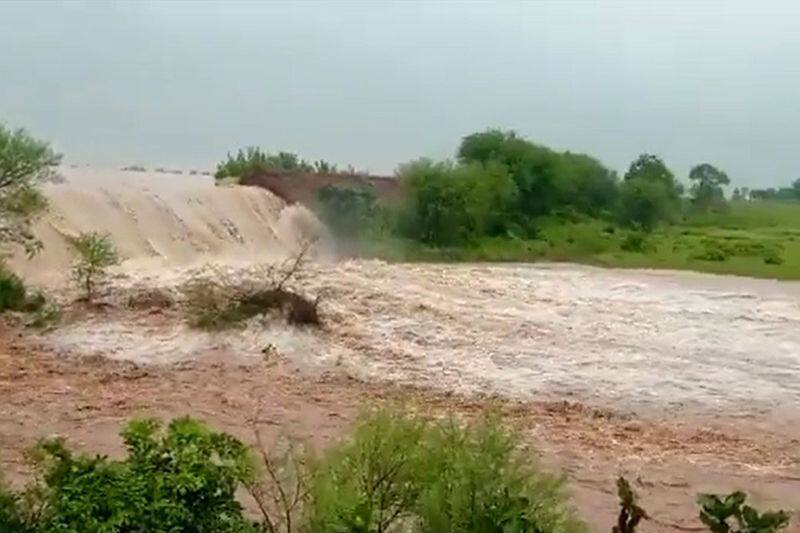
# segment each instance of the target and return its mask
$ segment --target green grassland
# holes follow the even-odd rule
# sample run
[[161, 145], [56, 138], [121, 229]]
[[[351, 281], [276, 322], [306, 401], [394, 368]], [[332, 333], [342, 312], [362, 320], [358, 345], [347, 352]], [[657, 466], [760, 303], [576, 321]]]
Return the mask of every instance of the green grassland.
[[374, 239], [366, 243], [363, 255], [397, 261], [565, 261], [611, 267], [691, 270], [703, 272], [780, 279], [800, 279], [800, 202], [758, 201], [731, 202], [723, 212], [687, 215], [675, 224], [661, 226], [649, 234], [627, 230], [607, 221], [589, 218], [554, 216], [538, 219], [539, 232], [536, 239], [519, 239], [511, 237], [482, 238], [469, 245], [449, 248], [425, 246], [415, 241], [396, 239]]

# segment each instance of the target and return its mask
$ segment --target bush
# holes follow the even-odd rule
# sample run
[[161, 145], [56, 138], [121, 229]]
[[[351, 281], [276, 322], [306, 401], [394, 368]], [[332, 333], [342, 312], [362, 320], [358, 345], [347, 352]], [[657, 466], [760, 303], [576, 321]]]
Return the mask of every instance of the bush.
[[544, 472], [533, 459], [530, 451], [524, 449], [518, 436], [490, 418], [471, 425], [463, 426], [451, 420], [431, 424], [420, 444], [418, 471], [420, 479], [420, 494], [416, 509], [423, 531], [479, 533], [486, 532], [525, 531], [559, 532], [581, 530], [579, 522], [574, 518], [563, 487], [563, 479]]
[[627, 233], [620, 245], [620, 248], [624, 251], [639, 253], [641, 253], [645, 251], [647, 247], [647, 243], [646, 234], [638, 231], [632, 231]]
[[21, 495], [0, 493], [0, 520], [17, 525], [13, 531], [207, 531], [236, 532], [257, 531], [255, 525], [244, 516], [243, 509], [235, 497], [235, 490], [254, 476], [254, 466], [247, 448], [229, 435], [212, 431], [202, 423], [186, 418], [174, 420], [165, 430], [155, 420], [141, 420], [130, 422], [122, 433], [129, 454], [124, 460], [114, 461], [102, 456], [75, 455], [61, 439], [49, 439], [40, 443], [33, 454], [43, 483]]
[[518, 437], [491, 419], [472, 425], [461, 425], [452, 420], [438, 421], [384, 411], [362, 419], [350, 440], [331, 451], [316, 468], [310, 503], [312, 531], [386, 531], [402, 525], [408, 531], [466, 532], [538, 531], [551, 532], [580, 530], [581, 525], [573, 516], [563, 489], [563, 480], [545, 473], [524, 453]]
[[92, 302], [98, 285], [107, 274], [108, 267], [117, 264], [119, 260], [116, 250], [109, 236], [100, 234], [96, 232], [91, 232], [80, 234], [73, 244], [80, 255], [74, 264], [72, 273], [74, 281], [84, 290], [84, 297], [87, 302]]
[[22, 279], [7, 268], [4, 264], [0, 263], [0, 313], [8, 310], [17, 311], [24, 311], [27, 301], [27, 293], [25, 285]]

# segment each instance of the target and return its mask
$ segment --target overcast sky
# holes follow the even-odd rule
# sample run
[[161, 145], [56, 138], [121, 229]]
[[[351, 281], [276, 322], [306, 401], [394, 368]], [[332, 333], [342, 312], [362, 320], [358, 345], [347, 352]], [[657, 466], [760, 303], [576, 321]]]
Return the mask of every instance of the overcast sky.
[[452, 157], [461, 136], [490, 127], [512, 128], [535, 141], [557, 148], [590, 153], [620, 172], [640, 152], [659, 153], [682, 179], [692, 164], [707, 161], [723, 167], [736, 183], [753, 186], [787, 183], [800, 176], [800, 1], [735, 1], [475, 2], [186, 2], [0, 2], [0, 121], [51, 140], [70, 162], [103, 165], [143, 164], [208, 169], [228, 151], [251, 143], [386, 173], [404, 161], [421, 156]]

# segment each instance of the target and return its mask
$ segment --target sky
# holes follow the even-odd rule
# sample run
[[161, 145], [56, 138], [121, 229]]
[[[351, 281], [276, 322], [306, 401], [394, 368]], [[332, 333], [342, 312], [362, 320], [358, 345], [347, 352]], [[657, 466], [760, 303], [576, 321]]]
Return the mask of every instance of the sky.
[[452, 158], [462, 136], [491, 127], [511, 129], [536, 142], [561, 150], [590, 153], [621, 174], [639, 153], [658, 153], [683, 180], [693, 164], [708, 162], [725, 169], [735, 184], [754, 187], [786, 184], [800, 176], [800, 1], [647, 0], [458, 2], [454, 1], [250, 2], [100, 2], [0, 1], [0, 121], [51, 141], [70, 163], [106, 166], [138, 165], [209, 169], [228, 152], [247, 145], [297, 152], [307, 159], [324, 159], [387, 175], [403, 162], [420, 157]]

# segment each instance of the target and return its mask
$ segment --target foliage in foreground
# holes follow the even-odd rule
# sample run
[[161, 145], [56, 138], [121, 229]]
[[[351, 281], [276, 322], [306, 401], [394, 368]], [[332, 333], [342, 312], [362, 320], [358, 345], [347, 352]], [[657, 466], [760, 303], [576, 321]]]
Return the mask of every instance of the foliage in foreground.
[[124, 460], [117, 461], [101, 456], [78, 455], [70, 451], [62, 439], [43, 440], [36, 448], [33, 455], [40, 476], [37, 483], [21, 493], [4, 492], [0, 498], [0, 530], [26, 532], [73, 531], [141, 532], [150, 531], [257, 531], [254, 524], [244, 517], [242, 507], [234, 496], [237, 488], [252, 478], [255, 470], [246, 447], [229, 435], [212, 431], [197, 421], [185, 418], [175, 420], [165, 429], [152, 419], [130, 422], [122, 434], [129, 453]]
[[17, 244], [23, 246], [29, 254], [36, 253], [42, 244], [30, 232], [30, 224], [33, 218], [45, 209], [46, 201], [43, 195], [38, 191], [37, 186], [52, 174], [52, 168], [60, 162], [61, 157], [52, 150], [48, 143], [31, 137], [26, 131], [20, 129], [13, 131], [0, 124], [0, 245]]
[[[122, 432], [128, 455], [119, 460], [73, 453], [62, 439], [45, 439], [30, 454], [38, 473], [35, 482], [19, 493], [0, 485], [0, 532], [41, 533], [59, 531], [101, 531], [109, 533], [160, 531], [207, 532], [338, 532], [345, 533], [412, 532], [539, 533], [582, 531], [586, 528], [574, 516], [561, 479], [543, 471], [517, 436], [492, 418], [465, 425], [450, 419], [437, 420], [385, 410], [363, 416], [350, 436], [319, 456], [297, 454], [292, 446], [280, 454], [268, 452], [256, 430], [257, 454], [236, 439], [189, 418], [178, 418], [165, 427], [155, 420], [133, 420]], [[745, 504], [744, 493], [727, 496], [701, 495], [701, 519], [713, 532], [773, 533], [787, 526], [789, 518], [785, 512], [760, 512]], [[629, 484], [622, 477], [617, 483], [621, 509], [614, 532], [633, 533], [647, 515]], [[258, 513], [248, 514], [236, 495], [247, 492], [257, 504]]]

